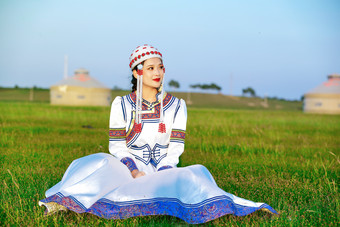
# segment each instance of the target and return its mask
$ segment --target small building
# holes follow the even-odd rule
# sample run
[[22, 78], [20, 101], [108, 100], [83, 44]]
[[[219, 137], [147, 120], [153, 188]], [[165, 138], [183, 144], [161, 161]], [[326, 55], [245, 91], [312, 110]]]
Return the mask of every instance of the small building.
[[75, 71], [75, 75], [72, 77], [68, 77], [55, 84], [50, 87], [50, 101], [52, 105], [59, 105], [82, 106], [109, 106], [111, 103], [111, 90], [95, 79], [90, 76], [88, 70], [82, 68]]
[[304, 96], [304, 112], [309, 113], [315, 113], [336, 114], [340, 114], [340, 74], [332, 74], [328, 76], [328, 80], [317, 87], [308, 92]]

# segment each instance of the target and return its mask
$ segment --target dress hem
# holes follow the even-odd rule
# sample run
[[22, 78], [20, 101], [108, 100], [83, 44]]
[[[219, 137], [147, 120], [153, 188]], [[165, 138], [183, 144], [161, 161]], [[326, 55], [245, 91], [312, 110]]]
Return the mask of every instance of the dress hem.
[[158, 198], [138, 200], [126, 202], [121, 202], [113, 201], [103, 198], [94, 203], [91, 207], [87, 208], [72, 196], [65, 196], [61, 193], [58, 193], [42, 200], [40, 202], [45, 203], [54, 202], [67, 208], [68, 209], [78, 213], [90, 213], [103, 218], [110, 219], [125, 219], [138, 216], [161, 215], [168, 215], [177, 217], [190, 224], [199, 224], [207, 222], [228, 214], [232, 214], [236, 216], [244, 216], [261, 209], [268, 211], [273, 214], [278, 214], [275, 210], [267, 204], [263, 204], [258, 207], [250, 207], [237, 204], [227, 196], [219, 196], [208, 199], [196, 204], [189, 204], [183, 203], [179, 200], [174, 198]]

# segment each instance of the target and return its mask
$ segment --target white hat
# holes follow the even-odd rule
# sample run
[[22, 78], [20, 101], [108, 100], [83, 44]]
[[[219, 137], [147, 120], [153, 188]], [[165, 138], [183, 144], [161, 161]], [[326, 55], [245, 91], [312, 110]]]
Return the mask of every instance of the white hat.
[[148, 59], [156, 57], [161, 59], [162, 61], [162, 54], [155, 48], [149, 45], [145, 44], [145, 45], [137, 47], [130, 56], [130, 62], [129, 67], [130, 65], [131, 70], [139, 64], [144, 61]]

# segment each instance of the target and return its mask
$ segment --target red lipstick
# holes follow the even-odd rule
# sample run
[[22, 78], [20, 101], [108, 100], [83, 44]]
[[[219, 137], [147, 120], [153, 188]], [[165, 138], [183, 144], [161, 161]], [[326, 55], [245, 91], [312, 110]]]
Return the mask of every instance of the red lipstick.
[[159, 82], [160, 80], [160, 78], [157, 78], [153, 79], [154, 81]]

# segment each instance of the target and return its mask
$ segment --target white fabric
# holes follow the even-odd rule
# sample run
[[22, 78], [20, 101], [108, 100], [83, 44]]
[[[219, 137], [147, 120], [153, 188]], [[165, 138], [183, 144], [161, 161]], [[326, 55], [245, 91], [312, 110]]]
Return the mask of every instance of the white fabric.
[[110, 154], [98, 153], [78, 159], [72, 162], [61, 181], [46, 192], [46, 197], [52, 196], [58, 193], [62, 193], [64, 197], [72, 196], [83, 205], [86, 210], [98, 200], [103, 198], [123, 204], [130, 204], [131, 201], [148, 200], [158, 198], [166, 198], [177, 199], [186, 204], [197, 204], [201, 202], [215, 197], [226, 196], [233, 200], [236, 204], [243, 205], [250, 207], [260, 207], [263, 203], [257, 203], [237, 197], [222, 190], [217, 186], [213, 178], [207, 169], [201, 165], [195, 165], [187, 167], [169, 169], [151, 174], [135, 179], [132, 178], [130, 173], [126, 166]]

